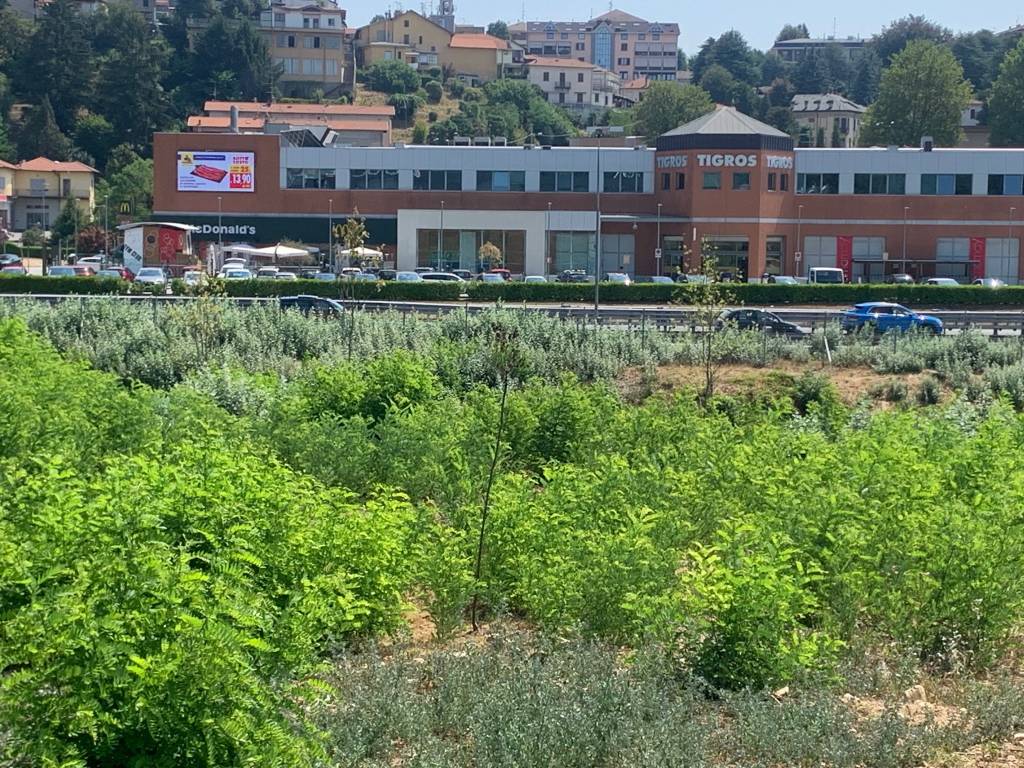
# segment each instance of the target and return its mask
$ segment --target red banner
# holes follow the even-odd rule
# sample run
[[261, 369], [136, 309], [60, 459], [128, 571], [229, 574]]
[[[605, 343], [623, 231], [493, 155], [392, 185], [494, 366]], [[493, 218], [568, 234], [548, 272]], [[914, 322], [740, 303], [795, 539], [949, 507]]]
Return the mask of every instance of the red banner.
[[972, 267], [972, 277], [975, 279], [985, 277], [986, 265], [986, 239], [982, 237], [972, 237], [970, 240], [970, 259]]
[[171, 264], [177, 262], [176, 254], [184, 249], [184, 239], [183, 234], [180, 230], [168, 228], [160, 228], [159, 233], [159, 259], [161, 263]]
[[852, 236], [837, 236], [837, 256], [836, 267], [844, 271], [844, 279], [848, 282], [852, 282], [852, 265], [853, 261], [852, 256]]

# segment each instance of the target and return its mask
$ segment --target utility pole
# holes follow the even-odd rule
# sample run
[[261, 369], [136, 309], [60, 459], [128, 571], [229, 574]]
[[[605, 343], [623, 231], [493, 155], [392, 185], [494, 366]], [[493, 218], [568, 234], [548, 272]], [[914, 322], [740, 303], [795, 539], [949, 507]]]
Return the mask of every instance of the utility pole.
[[601, 170], [601, 149], [603, 137], [602, 133], [597, 134], [597, 150], [596, 167], [597, 171], [596, 188], [596, 241], [594, 287], [594, 309], [595, 323], [599, 325], [599, 287], [602, 267], [601, 194], [602, 179]]
[[655, 256], [656, 264], [656, 273], [659, 277], [661, 273], [662, 246], [661, 243], [661, 223], [662, 203], [657, 203], [657, 230]]
[[337, 266], [335, 262], [333, 246], [333, 199], [329, 199], [329, 237], [328, 262], [336, 275], [338, 272]]
[[443, 271], [441, 266], [442, 260], [443, 236], [444, 222], [445, 201], [442, 200], [440, 204], [440, 223], [438, 233], [437, 264], [437, 271]]
[[218, 271], [223, 261], [223, 237], [222, 214], [222, 196], [217, 196], [218, 208], [218, 250], [217, 257], [215, 261]]

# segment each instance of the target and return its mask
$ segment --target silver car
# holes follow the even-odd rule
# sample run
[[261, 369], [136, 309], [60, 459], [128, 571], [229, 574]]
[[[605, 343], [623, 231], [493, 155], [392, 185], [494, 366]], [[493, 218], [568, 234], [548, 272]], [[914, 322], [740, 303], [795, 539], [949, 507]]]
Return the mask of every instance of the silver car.
[[136, 276], [135, 282], [141, 284], [167, 285], [167, 277], [163, 269], [158, 267], [143, 267]]

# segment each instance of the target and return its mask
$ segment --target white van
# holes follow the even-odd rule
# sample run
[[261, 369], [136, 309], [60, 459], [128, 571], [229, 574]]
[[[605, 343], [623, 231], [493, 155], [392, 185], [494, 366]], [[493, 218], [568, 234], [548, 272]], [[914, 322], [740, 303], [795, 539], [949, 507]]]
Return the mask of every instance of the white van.
[[811, 284], [841, 284], [845, 282], [845, 275], [842, 269], [837, 268], [815, 267], [808, 270], [808, 275], [807, 282]]

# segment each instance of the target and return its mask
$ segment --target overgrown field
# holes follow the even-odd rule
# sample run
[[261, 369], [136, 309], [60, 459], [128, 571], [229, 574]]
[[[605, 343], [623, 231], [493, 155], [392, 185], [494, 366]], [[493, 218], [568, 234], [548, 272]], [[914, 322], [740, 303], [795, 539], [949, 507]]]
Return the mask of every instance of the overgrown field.
[[[952, 396], [902, 398], [903, 408], [844, 403], [826, 377], [811, 371], [753, 396], [662, 394], [623, 400], [615, 380], [626, 369], [651, 377], [659, 364], [700, 362], [698, 340], [604, 331], [508, 312], [431, 321], [362, 313], [331, 322], [266, 308], [241, 310], [211, 302], [158, 310], [110, 303], [4, 306], [0, 332], [0, 747], [9, 766], [452, 765], [481, 766], [842, 765], [910, 766], [978, 742], [1006, 739], [1024, 727], [1024, 706], [1013, 664], [1024, 605], [1024, 372], [1017, 343], [993, 343], [980, 336], [832, 339], [834, 362], [892, 372], [923, 369]], [[727, 331], [715, 348], [720, 358], [758, 365], [822, 359], [824, 338], [798, 344]], [[923, 678], [944, 707], [907, 714], [892, 697]], [[409, 605], [427, 613], [437, 640], [406, 647]], [[478, 640], [467, 634], [471, 621], [487, 627]], [[882, 701], [866, 715], [858, 702]]]

